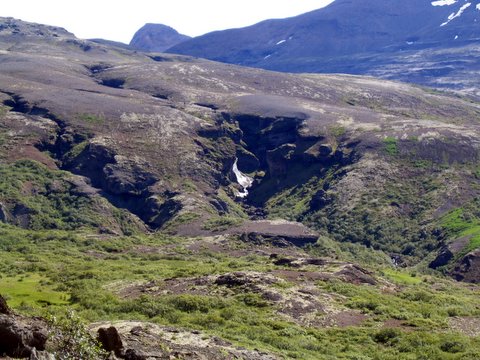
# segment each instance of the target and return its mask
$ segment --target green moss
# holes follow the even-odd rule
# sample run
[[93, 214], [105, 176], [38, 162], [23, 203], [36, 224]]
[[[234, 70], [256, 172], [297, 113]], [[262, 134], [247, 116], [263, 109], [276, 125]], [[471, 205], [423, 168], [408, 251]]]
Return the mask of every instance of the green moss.
[[72, 160], [79, 156], [85, 149], [89, 144], [89, 142], [88, 141], [84, 141], [80, 143], [75, 145], [69, 152], [65, 154], [65, 158], [68, 162], [68, 160]]
[[187, 179], [183, 181], [182, 186], [183, 190], [187, 192], [188, 193], [194, 193], [199, 190], [198, 189], [196, 185], [190, 180]]
[[440, 219], [440, 224], [450, 238], [453, 239], [464, 237], [469, 237], [470, 239], [466, 247], [457, 254], [456, 255], [457, 259], [476, 249], [480, 248], [480, 212], [478, 209], [478, 205], [480, 199], [474, 199], [473, 201], [463, 207], [455, 209], [444, 216]]
[[[0, 293], [7, 293], [10, 303], [17, 309], [32, 312], [50, 302], [50, 309], [54, 314], [63, 313], [66, 307], [73, 307], [82, 318], [91, 321], [137, 319], [182, 328], [196, 330], [231, 341], [234, 345], [270, 352], [284, 358], [311, 359], [369, 359], [428, 359], [432, 353], [439, 359], [452, 357], [465, 358], [480, 351], [480, 344], [473, 338], [448, 331], [448, 321], [451, 316], [480, 316], [480, 307], [476, 288], [437, 278], [415, 277], [399, 271], [384, 270], [387, 279], [402, 285], [399, 291], [385, 291], [385, 281], [380, 277], [378, 285], [357, 285], [335, 280], [317, 283], [319, 298], [336, 311], [361, 311], [370, 317], [361, 326], [346, 328], [315, 327], [287, 321], [280, 311], [283, 305], [265, 298], [261, 293], [244, 288], [218, 288], [212, 283], [211, 295], [201, 295], [189, 292], [157, 296], [145, 294], [135, 298], [123, 298], [117, 294], [126, 287], [153, 281], [161, 287], [165, 279], [201, 277], [236, 271], [268, 272], [277, 269], [265, 256], [231, 256], [227, 253], [206, 251], [187, 251], [192, 240], [158, 234], [117, 237], [104, 237], [89, 233], [79, 234], [67, 231], [33, 231], [0, 224]], [[388, 319], [400, 321], [409, 330], [381, 330]], [[286, 294], [295, 289], [298, 284], [270, 285], [266, 283], [262, 285]], [[320, 311], [315, 319], [322, 320], [323, 315]], [[234, 239], [229, 239], [229, 244], [233, 246]]]
[[346, 129], [344, 126], [338, 125], [336, 126], [332, 126], [328, 129], [330, 134], [335, 137], [338, 138], [346, 134]]
[[105, 116], [102, 114], [91, 114], [86, 113], [82, 114], [79, 114], [77, 117], [79, 120], [89, 124], [96, 125], [100, 125], [104, 123], [105, 121]]
[[391, 156], [394, 156], [398, 154], [398, 141], [396, 138], [392, 137], [386, 137], [384, 140], [384, 148], [387, 154]]

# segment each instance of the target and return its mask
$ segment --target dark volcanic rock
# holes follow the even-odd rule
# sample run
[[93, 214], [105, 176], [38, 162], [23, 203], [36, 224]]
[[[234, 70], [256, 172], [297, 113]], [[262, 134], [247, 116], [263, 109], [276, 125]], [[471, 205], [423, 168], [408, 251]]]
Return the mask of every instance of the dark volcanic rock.
[[458, 262], [451, 274], [456, 280], [465, 282], [474, 283], [480, 283], [480, 250], [476, 250], [471, 252], [458, 261]]
[[120, 356], [124, 354], [122, 352], [123, 348], [123, 344], [119, 334], [115, 327], [112, 326], [107, 328], [100, 328], [98, 331], [98, 340], [104, 349], [109, 352], [114, 352], [116, 356]]
[[439, 267], [448, 265], [453, 258], [461, 251], [467, 246], [470, 240], [470, 235], [465, 237], [461, 238], [443, 246], [440, 250], [437, 256], [429, 265], [429, 267], [435, 269]]
[[162, 52], [167, 49], [191, 38], [190, 37], [179, 33], [171, 27], [160, 24], [152, 24], [150, 23], [145, 25], [135, 33], [130, 43], [130, 47], [140, 50], [151, 52]]
[[43, 351], [48, 337], [47, 334], [46, 325], [42, 320], [34, 318], [30, 319], [15, 315], [2, 314], [0, 317], [0, 354], [5, 354], [14, 357], [30, 357], [33, 348]]
[[377, 283], [372, 274], [372, 273], [354, 264], [348, 264], [341, 270], [335, 274], [346, 281], [353, 284], [365, 284], [376, 285]]
[[11, 310], [9, 308], [5, 299], [0, 295], [0, 314], [9, 315], [11, 314]]

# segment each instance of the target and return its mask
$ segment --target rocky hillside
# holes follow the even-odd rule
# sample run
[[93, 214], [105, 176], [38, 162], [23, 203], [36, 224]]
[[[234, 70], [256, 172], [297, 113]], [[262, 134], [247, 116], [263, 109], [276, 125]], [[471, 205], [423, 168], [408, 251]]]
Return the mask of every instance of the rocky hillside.
[[298, 72], [366, 74], [436, 87], [467, 91], [472, 94], [477, 94], [479, 69], [478, 56], [478, 41], [480, 30], [477, 20], [480, 20], [480, 5], [475, 1], [447, 1], [413, 0], [404, 1], [390, 0], [336, 0], [327, 7], [292, 18], [277, 20], [268, 20], [249, 27], [210, 33], [181, 43], [168, 50], [173, 53], [191, 55], [218, 61], [279, 71]]
[[[42, 305], [55, 314], [70, 305], [88, 322], [115, 319], [124, 349], [118, 356], [128, 358], [126, 351], [141, 337], [139, 351], [170, 356], [187, 351], [201, 356], [318, 359], [327, 344], [336, 344], [324, 358], [352, 358], [353, 354], [368, 353], [372, 358], [385, 351], [391, 359], [459, 353], [467, 357], [475, 348], [480, 310], [473, 299], [478, 295], [479, 199], [479, 136], [480, 103], [399, 83], [347, 75], [284, 74], [173, 55], [148, 54], [77, 39], [64, 29], [22, 22], [14, 19], [1, 19], [0, 30], [0, 285], [14, 308], [35, 314]], [[467, 285], [440, 278], [445, 274], [472, 284]], [[426, 339], [424, 349], [412, 343], [419, 336]], [[163, 345], [152, 348], [151, 338]], [[218, 347], [205, 351], [214, 342]]]
[[179, 33], [171, 27], [160, 24], [146, 24], [135, 33], [129, 45], [132, 48], [150, 52], [162, 52], [186, 40], [190, 39], [190, 37]]

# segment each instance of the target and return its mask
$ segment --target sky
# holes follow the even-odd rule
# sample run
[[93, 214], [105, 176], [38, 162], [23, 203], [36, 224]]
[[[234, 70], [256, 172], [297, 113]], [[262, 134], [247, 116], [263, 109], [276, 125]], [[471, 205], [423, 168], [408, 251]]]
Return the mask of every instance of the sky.
[[12, 17], [27, 21], [64, 27], [81, 39], [100, 38], [129, 43], [135, 32], [146, 23], [158, 23], [171, 26], [181, 33], [191, 36], [198, 36], [212, 31], [247, 26], [266, 19], [290, 17], [323, 7], [334, 0], [179, 0], [137, 0], [133, 1], [87, 0], [15, 0], [0, 8], [0, 17]]

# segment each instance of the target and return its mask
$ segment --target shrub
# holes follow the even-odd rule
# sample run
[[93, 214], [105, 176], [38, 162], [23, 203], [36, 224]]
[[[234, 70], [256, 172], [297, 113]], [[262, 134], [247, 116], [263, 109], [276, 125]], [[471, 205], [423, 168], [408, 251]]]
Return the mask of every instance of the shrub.
[[373, 335], [373, 340], [378, 343], [380, 343], [386, 345], [392, 345], [398, 343], [400, 334], [400, 332], [398, 329], [390, 328], [386, 328], [380, 330], [374, 334]]
[[93, 360], [106, 359], [108, 354], [100, 347], [98, 343], [88, 332], [83, 324], [73, 311], [69, 310], [64, 318], [59, 318], [52, 316], [49, 319], [50, 335], [53, 345], [51, 350], [57, 360]]
[[462, 342], [458, 340], [448, 340], [441, 343], [440, 348], [443, 351], [449, 353], [457, 353], [465, 351], [466, 347], [465, 343]]

